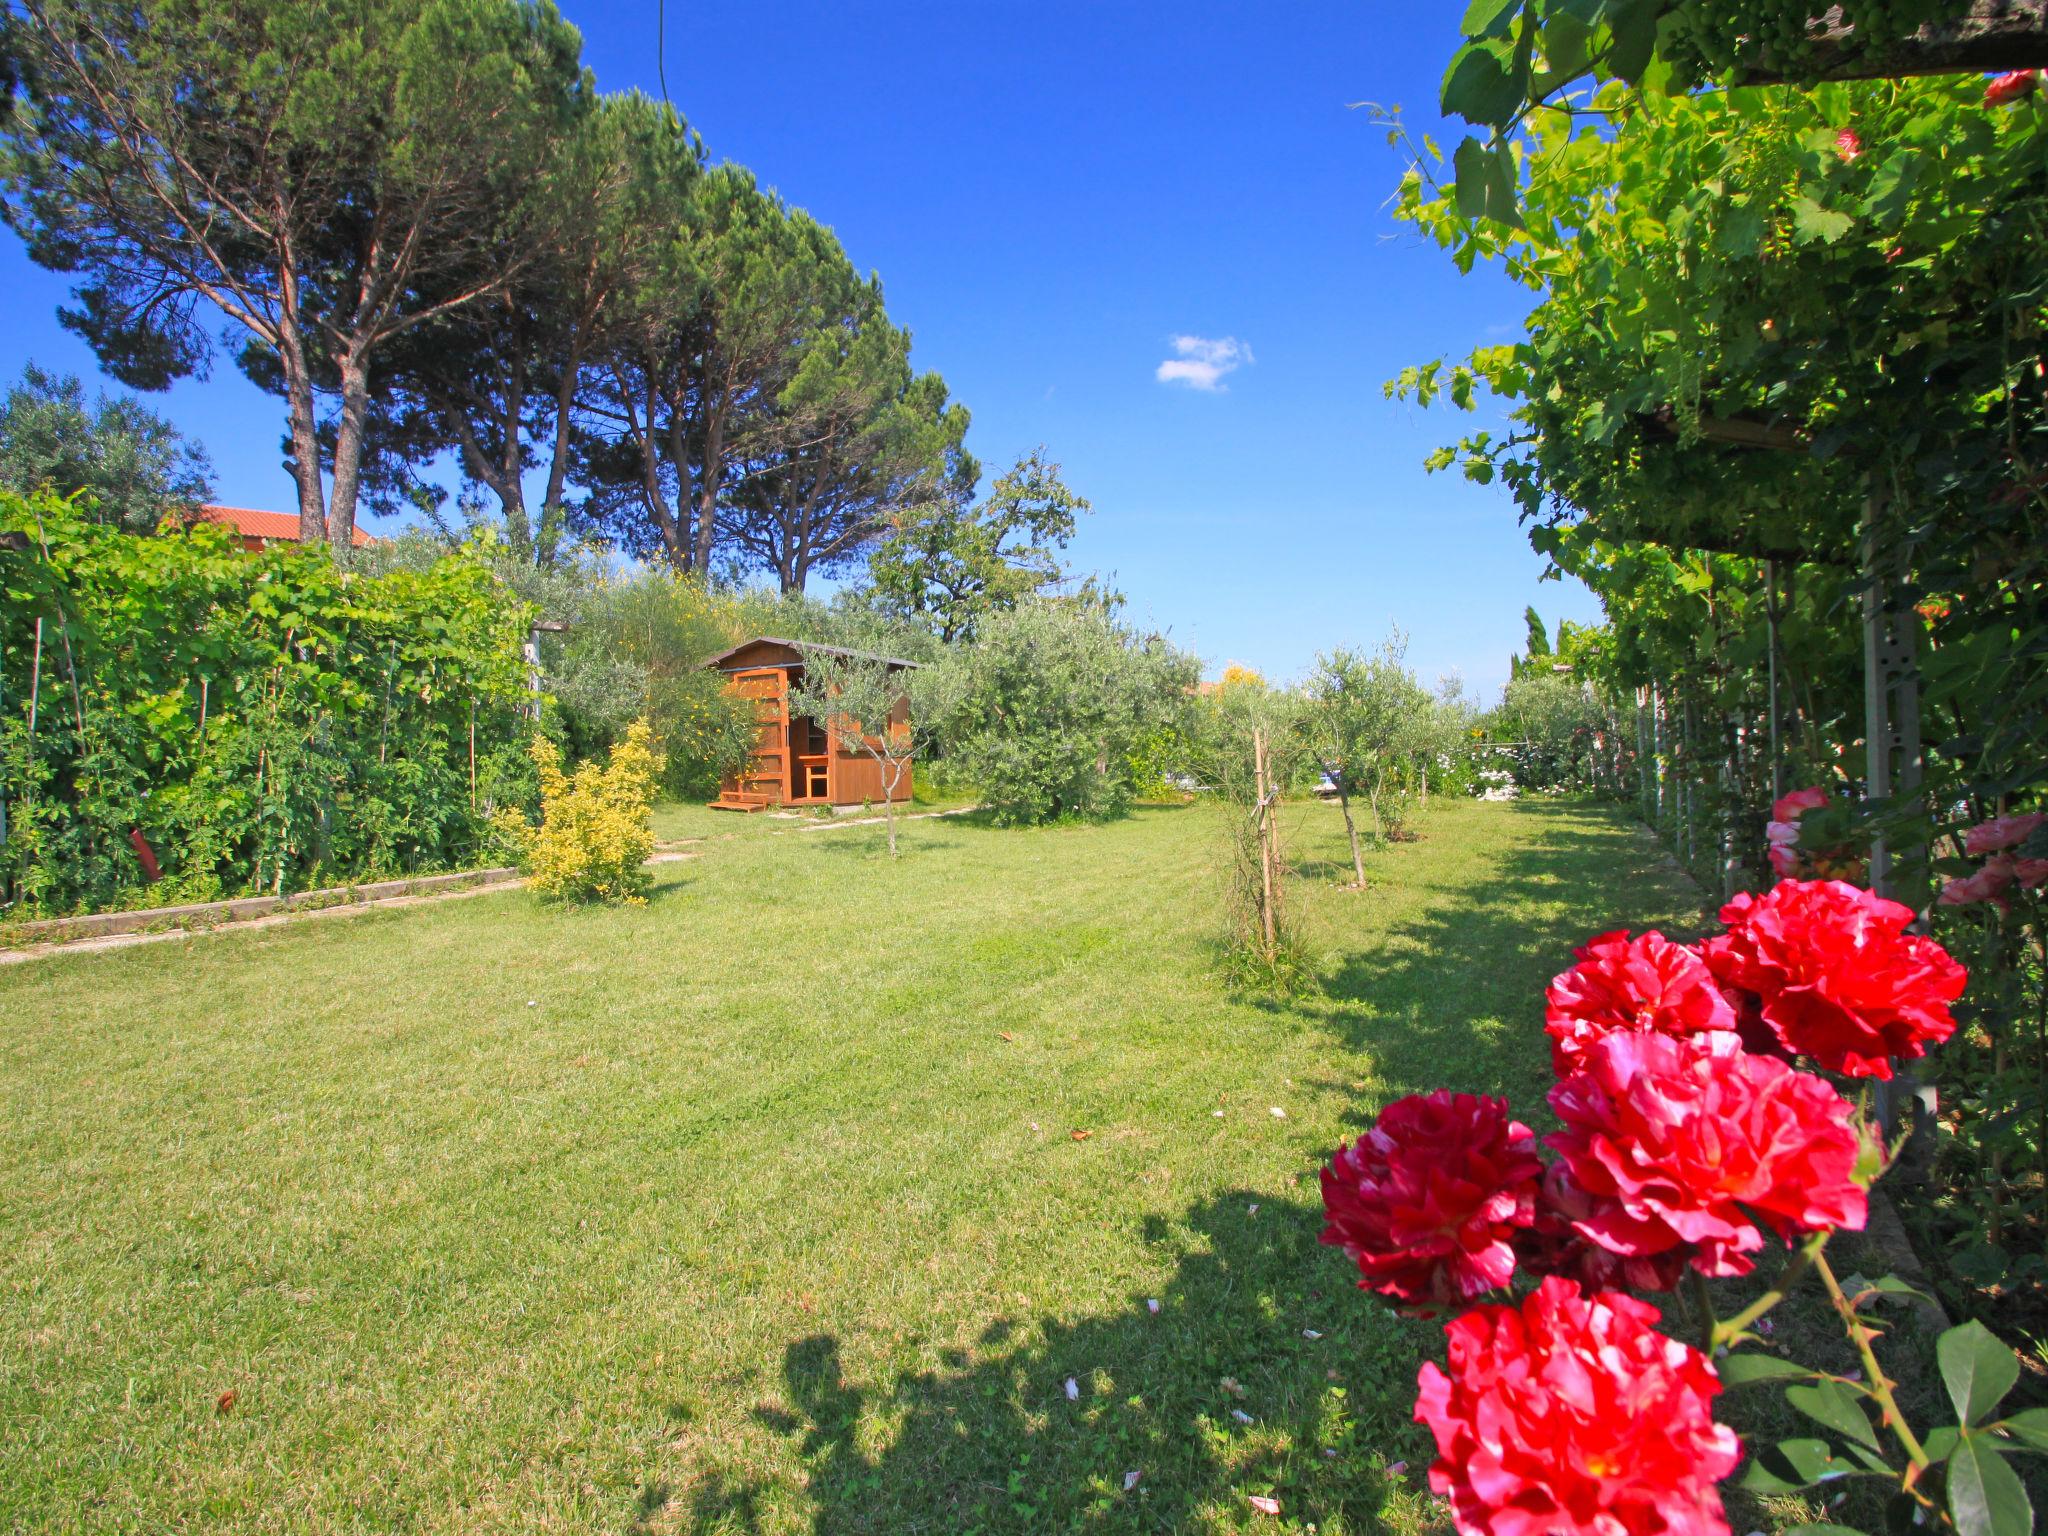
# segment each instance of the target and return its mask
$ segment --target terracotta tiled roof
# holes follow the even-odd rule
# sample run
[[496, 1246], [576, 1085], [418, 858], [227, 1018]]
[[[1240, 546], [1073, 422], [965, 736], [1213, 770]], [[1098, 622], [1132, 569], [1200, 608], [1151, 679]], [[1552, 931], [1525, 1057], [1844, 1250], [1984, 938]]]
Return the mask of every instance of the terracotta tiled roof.
[[[297, 542], [301, 533], [298, 515], [205, 503], [199, 510], [203, 520], [233, 527], [245, 537], [265, 541]], [[358, 527], [352, 529], [352, 546], [360, 549], [377, 541]]]

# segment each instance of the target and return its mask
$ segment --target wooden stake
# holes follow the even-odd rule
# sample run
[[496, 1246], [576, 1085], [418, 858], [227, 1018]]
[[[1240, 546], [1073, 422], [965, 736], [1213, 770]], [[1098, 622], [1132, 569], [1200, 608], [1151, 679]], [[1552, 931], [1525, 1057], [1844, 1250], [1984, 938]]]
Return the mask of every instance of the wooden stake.
[[31, 709], [29, 719], [30, 742], [32, 749], [37, 729], [40, 682], [40, 661], [43, 645], [43, 619], [39, 616], [35, 622], [32, 668]]
[[469, 703], [468, 741], [470, 805], [473, 815], [476, 808], [476, 793], [477, 789], [476, 760], [475, 715], [473, 696]]
[[1255, 788], [1258, 810], [1258, 837], [1260, 853], [1262, 891], [1261, 920], [1264, 955], [1270, 964], [1276, 957], [1277, 943], [1274, 903], [1274, 877], [1271, 838], [1271, 813], [1268, 789], [1268, 761], [1264, 728], [1255, 728], [1253, 739], [1255, 763]]

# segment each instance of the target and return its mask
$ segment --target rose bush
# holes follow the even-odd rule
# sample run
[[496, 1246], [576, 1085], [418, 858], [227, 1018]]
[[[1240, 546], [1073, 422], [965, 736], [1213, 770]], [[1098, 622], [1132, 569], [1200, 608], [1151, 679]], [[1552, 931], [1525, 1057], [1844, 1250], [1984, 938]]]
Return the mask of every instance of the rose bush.
[[[1361, 1285], [1405, 1306], [1468, 1308], [1447, 1324], [1447, 1363], [1420, 1367], [1416, 1416], [1436, 1441], [1430, 1482], [1466, 1536], [1726, 1536], [1718, 1482], [1736, 1469], [1743, 1447], [1711, 1414], [1723, 1386], [1787, 1380], [1786, 1400], [1832, 1437], [1798, 1436], [1756, 1454], [1744, 1482], [1775, 1495], [1855, 1476], [1890, 1479], [1897, 1518], [1973, 1536], [2030, 1529], [2032, 1512], [2005, 1455], [2048, 1448], [2048, 1409], [1993, 1417], [2019, 1370], [2012, 1352], [1974, 1321], [1944, 1333], [1937, 1346], [1958, 1422], [1922, 1440], [1901, 1413], [1861, 1309], [1875, 1296], [1906, 1287], [1838, 1281], [1824, 1251], [1832, 1234], [1865, 1225], [1869, 1182], [1884, 1171], [1883, 1138], [1826, 1079], [1795, 1064], [1799, 1057], [1849, 1078], [1880, 1077], [1948, 1037], [1966, 974], [1937, 943], [1907, 932], [1911, 911], [1839, 881], [1784, 881], [1762, 897], [1739, 896], [1721, 911], [1726, 930], [1692, 951], [1654, 934], [1602, 933], [1582, 947], [1547, 991], [1545, 1024], [1559, 1081], [1548, 1096], [1561, 1128], [1543, 1140], [1550, 1164], [1502, 1099], [1441, 1091], [1392, 1102], [1356, 1145], [1341, 1146], [1322, 1175], [1329, 1243], [1356, 1263]], [[1750, 1350], [1760, 1320], [1809, 1271], [1823, 1284], [1864, 1366], [1858, 1375], [1827, 1374]], [[1764, 1295], [1725, 1320], [1716, 1316], [1706, 1278], [1750, 1273], [1769, 1231], [1793, 1247]], [[1690, 1275], [1696, 1349], [1656, 1331], [1661, 1312], [1622, 1288], [1669, 1290]], [[1999, 858], [2037, 828], [1986, 831], [1981, 850]], [[1507, 1303], [1478, 1301], [1521, 1274], [1537, 1283]]]

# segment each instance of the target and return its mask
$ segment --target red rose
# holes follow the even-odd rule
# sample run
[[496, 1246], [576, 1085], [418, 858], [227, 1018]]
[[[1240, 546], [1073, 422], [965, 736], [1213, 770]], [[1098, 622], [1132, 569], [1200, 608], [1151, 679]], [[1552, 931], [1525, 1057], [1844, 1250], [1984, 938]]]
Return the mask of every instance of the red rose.
[[1657, 1308], [1611, 1291], [1584, 1295], [1572, 1281], [1550, 1277], [1519, 1304], [1479, 1306], [1447, 1326], [1449, 1374], [1428, 1362], [1419, 1371], [1416, 1419], [1430, 1428], [1439, 1453], [1430, 1471], [1431, 1488], [1450, 1502], [1457, 1531], [1474, 1536], [1726, 1536], [1729, 1530], [1715, 1483], [1736, 1468], [1742, 1449], [1733, 1431], [1712, 1421], [1711, 1404], [1721, 1387], [1709, 1361], [1699, 1351], [1656, 1332]]
[[1863, 145], [1859, 137], [1853, 130], [1843, 129], [1837, 135], [1835, 141], [1838, 152], [1844, 162], [1852, 162], [1862, 154]]
[[2048, 819], [2048, 815], [2039, 812], [2003, 816], [1988, 820], [1968, 830], [1964, 840], [1964, 851], [1973, 857], [2005, 851], [2023, 842]]
[[1514, 1271], [1514, 1234], [1533, 1222], [1541, 1167], [1531, 1129], [1511, 1119], [1505, 1099], [1441, 1091], [1405, 1098], [1385, 1106], [1373, 1128], [1353, 1146], [1341, 1147], [1320, 1176], [1328, 1221], [1320, 1241], [1343, 1249], [1359, 1266], [1362, 1287], [1416, 1306], [1456, 1304], [1506, 1284]]
[[1774, 872], [1782, 878], [1789, 878], [1798, 871], [1799, 819], [1808, 810], [1821, 808], [1827, 804], [1828, 797], [1822, 788], [1815, 786], [1790, 792], [1774, 802], [1771, 821], [1766, 826], [1767, 856]]
[[1699, 955], [1652, 930], [1631, 941], [1625, 929], [1599, 935], [1573, 952], [1579, 964], [1555, 977], [1546, 994], [1545, 1028], [1552, 1041], [1554, 1071], [1561, 1077], [1574, 1071], [1587, 1046], [1617, 1029], [1645, 1029], [1677, 1037], [1736, 1028], [1736, 1014]]
[[1741, 893], [1720, 912], [1729, 932], [1705, 942], [1700, 951], [1722, 985], [1756, 995], [1761, 1018], [1787, 1050], [1809, 1056], [1826, 1069], [1852, 1076], [1891, 1077], [1891, 1057], [1916, 1058], [1954, 1032], [1949, 1005], [1962, 991], [1968, 975], [1936, 941], [1904, 931], [1915, 916], [1909, 908], [1840, 881], [1787, 881], [1760, 898]]
[[2031, 93], [2036, 87], [2036, 70], [2016, 70], [1999, 75], [1987, 87], [1984, 100], [1985, 107], [2004, 106], [2020, 99]]
[[1683, 1277], [1690, 1255], [1683, 1247], [1652, 1254], [1623, 1255], [1612, 1252], [1579, 1233], [1576, 1223], [1592, 1219], [1597, 1209], [1595, 1199], [1577, 1186], [1564, 1163], [1552, 1163], [1547, 1169], [1539, 1197], [1536, 1223], [1516, 1240], [1518, 1266], [1528, 1274], [1539, 1277], [1556, 1275], [1575, 1280], [1590, 1290], [1630, 1288], [1653, 1291], [1672, 1291]]
[[2048, 859], [2024, 859], [2003, 852], [1992, 855], [1972, 876], [1947, 880], [1937, 898], [1938, 905], [1955, 906], [1990, 900], [2006, 910], [2010, 910], [2009, 888], [2016, 884], [2025, 889], [2037, 889], [2048, 883]]
[[1721, 1031], [1683, 1041], [1645, 1032], [1619, 1032], [1601, 1039], [1586, 1055], [1580, 1072], [1552, 1089], [1548, 1099], [1563, 1128], [1545, 1140], [1562, 1158], [1569, 1189], [1584, 1193], [1586, 1213], [1569, 1220], [1573, 1231], [1612, 1253], [1634, 1259], [1680, 1254], [1705, 1275], [1741, 1275], [1754, 1268], [1748, 1254], [1763, 1246], [1757, 1219], [1787, 1238], [1803, 1232], [1864, 1226], [1867, 1194], [1854, 1177], [1864, 1146], [1851, 1106], [1821, 1078], [1743, 1051], [1736, 1036]]

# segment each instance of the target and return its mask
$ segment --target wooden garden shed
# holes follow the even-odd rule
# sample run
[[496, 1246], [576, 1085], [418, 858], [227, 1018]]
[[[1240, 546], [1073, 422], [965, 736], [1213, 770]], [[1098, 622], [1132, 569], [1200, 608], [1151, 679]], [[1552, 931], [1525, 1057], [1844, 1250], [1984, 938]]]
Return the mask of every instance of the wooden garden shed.
[[[751, 812], [774, 806], [835, 806], [882, 802], [886, 796], [882, 765], [864, 752], [852, 750], [820, 720], [791, 713], [790, 694], [803, 683], [805, 650], [885, 662], [892, 672], [912, 668], [917, 662], [764, 635], [745, 641], [709, 658], [703, 665], [724, 674], [728, 691], [754, 702], [758, 732], [750, 763], [742, 773], [725, 781], [711, 807]], [[892, 733], [909, 730], [908, 699], [899, 696], [889, 724]], [[913, 769], [906, 764], [891, 798], [902, 803], [912, 797]]]

